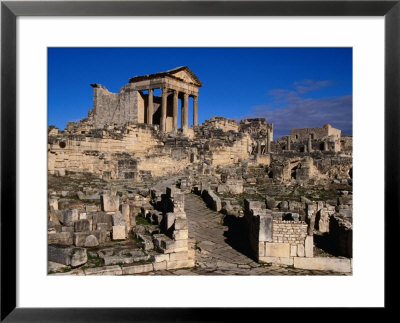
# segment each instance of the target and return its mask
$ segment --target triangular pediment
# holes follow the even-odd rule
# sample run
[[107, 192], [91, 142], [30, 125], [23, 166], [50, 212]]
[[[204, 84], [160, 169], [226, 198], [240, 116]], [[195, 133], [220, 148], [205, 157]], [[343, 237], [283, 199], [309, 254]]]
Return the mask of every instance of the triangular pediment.
[[190, 83], [194, 84], [198, 86], [202, 86], [202, 84], [198, 78], [196, 76], [187, 66], [182, 66], [184, 67], [180, 67], [167, 71], [168, 74], [180, 79], [188, 83]]
[[140, 81], [153, 79], [162, 78], [168, 76], [175, 79], [181, 80], [184, 82], [200, 87], [203, 86], [201, 82], [193, 72], [186, 66], [182, 66], [167, 71], [165, 72], [156, 73], [147, 75], [140, 76], [136, 76], [132, 78], [130, 78], [130, 83], [140, 82]]

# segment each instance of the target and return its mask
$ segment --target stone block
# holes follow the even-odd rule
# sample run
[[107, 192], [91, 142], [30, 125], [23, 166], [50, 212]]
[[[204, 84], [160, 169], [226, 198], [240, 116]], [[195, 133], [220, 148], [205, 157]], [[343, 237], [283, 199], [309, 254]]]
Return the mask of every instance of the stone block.
[[162, 270], [166, 270], [167, 268], [167, 261], [161, 261], [163, 262], [159, 262], [153, 263], [154, 272], [155, 271]]
[[98, 210], [96, 205], [86, 205], [85, 208], [86, 212], [97, 212]]
[[208, 207], [217, 212], [221, 211], [222, 207], [221, 199], [211, 190], [205, 190], [204, 192], [203, 190], [202, 196]]
[[304, 244], [298, 244], [297, 247], [297, 256], [300, 257], [304, 257], [305, 255], [305, 251]]
[[281, 265], [292, 266], [294, 262], [293, 258], [292, 257], [286, 258], [288, 257], [272, 257], [264, 256], [266, 257], [261, 257], [259, 258], [259, 262], [270, 263], [278, 264]]
[[78, 248], [62, 246], [56, 245], [58, 246], [48, 245], [48, 261], [57, 262], [65, 265], [69, 265], [72, 267], [76, 267], [85, 264], [87, 261], [87, 253], [86, 249], [82, 248]]
[[67, 247], [55, 246], [49, 245], [48, 248], [48, 261], [59, 263], [65, 265], [70, 265], [71, 261], [71, 254], [70, 254], [72, 249], [71, 247]]
[[164, 229], [165, 231], [169, 231], [172, 227], [174, 224], [176, 217], [175, 213], [171, 212], [167, 212], [164, 218]]
[[187, 240], [188, 238], [188, 230], [177, 230], [173, 231], [173, 232], [172, 236], [174, 240]]
[[305, 240], [305, 257], [311, 258], [312, 256], [313, 258], [313, 248], [314, 246], [313, 241], [313, 237], [312, 235], [308, 235]]
[[259, 239], [257, 240], [262, 241], [271, 242], [272, 240], [272, 216], [270, 215], [260, 215], [259, 218]]
[[54, 210], [58, 210], [58, 200], [56, 199], [50, 198], [49, 201], [49, 205], [50, 209], [52, 206]]
[[114, 266], [107, 266], [91, 268], [84, 269], [85, 275], [116, 275], [114, 276], [122, 275], [122, 270], [120, 266], [116, 265]]
[[187, 230], [188, 228], [188, 221], [185, 219], [176, 219], [174, 225], [174, 229], [177, 230]]
[[111, 231], [112, 227], [112, 216], [111, 214], [101, 213], [96, 213], [92, 215], [93, 220], [93, 224], [96, 228], [98, 223], [107, 223], [107, 226], [106, 231]]
[[90, 235], [86, 237], [84, 245], [86, 247], [94, 247], [99, 245], [98, 239], [94, 235]]
[[189, 249], [188, 252], [188, 258], [189, 260], [192, 259], [194, 260], [195, 258], [195, 250], [193, 249]]
[[75, 267], [80, 266], [86, 263], [87, 261], [87, 250], [83, 248], [73, 248], [71, 256], [71, 267]]
[[151, 260], [156, 263], [162, 262], [169, 261], [170, 254], [155, 254], [151, 256]]
[[268, 197], [266, 197], [265, 202], [267, 208], [271, 210], [276, 208], [277, 204], [274, 198]]
[[88, 213], [83, 212], [85, 213], [80, 213], [79, 216], [79, 220], [83, 220], [88, 219], [87, 214]]
[[119, 211], [113, 214], [112, 215], [112, 220], [113, 226], [125, 226], [126, 224], [125, 220], [121, 212], [120, 213]]
[[90, 235], [94, 235], [97, 239], [99, 243], [100, 244], [104, 243], [106, 240], [107, 236], [107, 232], [105, 231], [90, 231], [89, 233]]
[[97, 223], [96, 226], [96, 230], [101, 231], [108, 231], [109, 225], [110, 224], [104, 223]]
[[116, 195], [104, 194], [101, 197], [101, 202], [102, 210], [106, 212], [117, 212], [119, 209], [119, 196]]
[[265, 243], [265, 256], [268, 257], [277, 257], [286, 258], [290, 257], [290, 244], [286, 243]]
[[326, 210], [328, 209], [321, 209], [319, 215], [320, 215], [318, 223], [318, 230], [323, 233], [329, 232], [329, 218], [330, 216], [328, 211]]
[[218, 185], [217, 190], [218, 193], [223, 193], [227, 191], [227, 189], [226, 185]]
[[73, 236], [72, 232], [60, 232], [58, 233], [48, 233], [48, 244], [53, 244], [68, 245], [72, 245], [73, 243]]
[[133, 265], [125, 266], [122, 267], [122, 274], [124, 275], [128, 275], [141, 273], [153, 271], [153, 264], [149, 263], [150, 264]]
[[182, 251], [184, 252], [178, 252], [169, 254], [170, 258], [170, 261], [187, 260], [188, 258], [188, 252], [186, 251]]
[[89, 232], [74, 232], [73, 237], [73, 244], [78, 247], [83, 247], [85, 243], [86, 239], [86, 237], [90, 235]]
[[168, 270], [173, 269], [185, 268], [189, 268], [194, 267], [195, 263], [194, 260], [178, 260], [176, 261], [169, 261], [167, 264], [167, 268]]
[[291, 245], [290, 254], [291, 257], [293, 257], [297, 256], [297, 246], [295, 245]]
[[152, 238], [153, 237], [148, 235], [142, 234], [138, 234], [138, 237], [142, 240], [143, 244], [143, 249], [146, 250], [150, 250], [154, 248], [154, 244]]
[[174, 212], [175, 216], [175, 219], [187, 219], [186, 213], [184, 212]]
[[280, 210], [281, 210], [285, 211], [289, 209], [289, 203], [286, 201], [281, 201], [279, 206]]
[[265, 243], [263, 242], [258, 242], [258, 257], [262, 257], [265, 256]]
[[73, 233], [74, 231], [74, 226], [62, 226], [61, 228], [61, 232], [68, 232]]
[[187, 240], [176, 240], [178, 241], [170, 240], [162, 240], [161, 243], [161, 248], [163, 253], [170, 253], [174, 252], [187, 251], [188, 249], [188, 244]]
[[77, 221], [79, 218], [79, 214], [78, 209], [66, 209], [65, 211], [64, 209], [63, 220], [63, 225], [66, 226], [73, 226], [75, 221]]
[[173, 212], [184, 212], [184, 194], [180, 192], [175, 192], [174, 196], [173, 205]]
[[113, 226], [112, 229], [112, 239], [115, 240], [122, 240], [126, 239], [126, 231], [125, 226]]
[[121, 206], [121, 210], [122, 216], [125, 222], [125, 224], [129, 229], [130, 227], [130, 206], [128, 204], [124, 204]]
[[74, 231], [77, 232], [83, 232], [90, 231], [90, 224], [89, 220], [85, 219], [81, 220], [79, 220], [74, 222]]
[[110, 255], [112, 256], [106, 256], [102, 257], [105, 265], [109, 265], [124, 264], [128, 264], [133, 262], [133, 259], [131, 258], [120, 256]]
[[351, 266], [351, 259], [339, 258], [320, 257], [314, 258], [294, 257], [294, 267], [296, 268], [314, 270], [327, 270], [336, 272], [340, 272], [347, 273], [352, 271]]
[[242, 194], [243, 192], [243, 181], [239, 180], [235, 181], [237, 182], [233, 182], [229, 181], [227, 184], [227, 190], [232, 194]]

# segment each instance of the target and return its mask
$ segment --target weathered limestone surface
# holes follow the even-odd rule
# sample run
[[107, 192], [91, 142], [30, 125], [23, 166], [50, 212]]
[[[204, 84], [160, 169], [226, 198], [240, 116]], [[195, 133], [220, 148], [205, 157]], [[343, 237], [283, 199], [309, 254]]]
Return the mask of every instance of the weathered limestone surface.
[[297, 268], [316, 270], [329, 270], [337, 272], [351, 272], [351, 260], [349, 259], [340, 258], [316, 257], [312, 258], [294, 257], [294, 267]]
[[219, 211], [222, 209], [222, 206], [220, 198], [211, 190], [204, 190], [202, 194], [203, 198], [210, 208], [218, 212]]
[[113, 226], [112, 229], [112, 239], [115, 240], [122, 240], [126, 239], [126, 233], [125, 226]]
[[82, 248], [78, 248], [48, 245], [48, 260], [66, 265], [70, 265], [72, 267], [76, 267], [85, 264], [87, 261], [87, 253], [86, 249]]
[[119, 209], [119, 196], [115, 196], [107, 194], [103, 194], [101, 197], [102, 209], [106, 212], [117, 212]]

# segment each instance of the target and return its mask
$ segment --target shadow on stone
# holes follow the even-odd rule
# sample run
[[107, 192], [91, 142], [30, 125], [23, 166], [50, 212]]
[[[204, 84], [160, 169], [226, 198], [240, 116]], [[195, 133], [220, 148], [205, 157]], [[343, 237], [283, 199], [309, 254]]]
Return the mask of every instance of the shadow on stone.
[[248, 257], [254, 260], [256, 260], [252, 252], [247, 236], [246, 227], [244, 222], [244, 218], [235, 216], [228, 214], [223, 218], [223, 224], [229, 228], [228, 231], [225, 231], [224, 235], [226, 238], [226, 243], [230, 245], [234, 249]]
[[334, 256], [342, 256], [339, 251], [334, 242], [328, 232], [324, 234], [314, 234], [314, 243], [316, 247], [323, 250], [323, 251], [328, 253]]

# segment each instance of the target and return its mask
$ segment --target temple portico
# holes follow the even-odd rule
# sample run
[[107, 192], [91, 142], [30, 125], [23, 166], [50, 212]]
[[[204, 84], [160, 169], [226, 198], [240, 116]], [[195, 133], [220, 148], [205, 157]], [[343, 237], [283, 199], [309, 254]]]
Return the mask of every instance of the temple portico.
[[[169, 71], [142, 76], [134, 77], [130, 79], [130, 88], [141, 92], [145, 96], [144, 91], [148, 91], [147, 103], [145, 107], [146, 115], [145, 123], [150, 124], [160, 124], [160, 130], [166, 132], [177, 131], [178, 127], [178, 100], [181, 100], [181, 128], [185, 133], [188, 128], [189, 122], [189, 97], [193, 98], [193, 125], [197, 127], [198, 121], [198, 101], [199, 89], [202, 85], [195, 75], [186, 67], [180, 67]], [[154, 100], [154, 89], [161, 89], [161, 103], [159, 116], [156, 109]]]
[[[140, 123], [159, 125], [159, 129], [164, 132], [176, 132], [178, 128], [179, 99], [181, 103], [180, 115], [181, 121], [180, 127], [185, 134], [189, 126], [189, 112], [190, 98], [192, 98], [193, 105], [192, 109], [193, 113], [193, 125], [198, 126], [198, 104], [199, 88], [203, 85], [200, 81], [188, 67], [184, 66], [163, 72], [141, 76], [137, 76], [130, 78], [129, 83], [122, 87], [119, 93], [111, 93], [103, 86], [99, 84], [92, 84], [94, 91], [94, 97], [93, 116], [96, 127], [101, 127], [112, 124], [123, 124], [127, 122]], [[155, 91], [161, 91], [161, 96], [156, 96]]]

